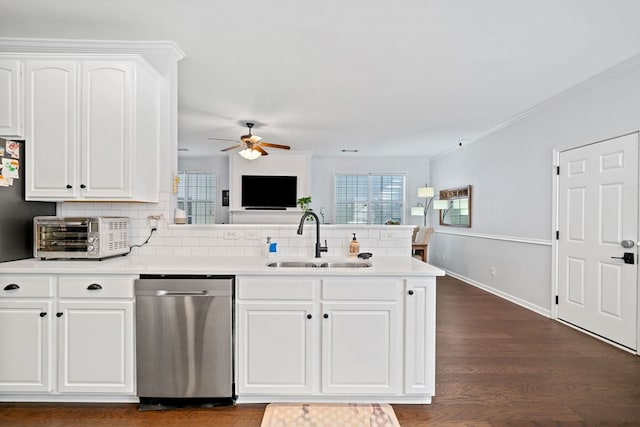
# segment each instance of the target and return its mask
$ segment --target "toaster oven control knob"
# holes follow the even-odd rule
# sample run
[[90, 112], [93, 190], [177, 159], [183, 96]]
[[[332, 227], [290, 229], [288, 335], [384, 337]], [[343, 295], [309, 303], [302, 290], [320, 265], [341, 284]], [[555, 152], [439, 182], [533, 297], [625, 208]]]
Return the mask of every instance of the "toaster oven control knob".
[[88, 245], [87, 249], [88, 249], [89, 252], [94, 252], [95, 248], [93, 245]]
[[94, 241], [96, 240], [95, 237], [91, 236], [92, 237], [88, 237], [87, 241], [90, 243], [96, 242]]

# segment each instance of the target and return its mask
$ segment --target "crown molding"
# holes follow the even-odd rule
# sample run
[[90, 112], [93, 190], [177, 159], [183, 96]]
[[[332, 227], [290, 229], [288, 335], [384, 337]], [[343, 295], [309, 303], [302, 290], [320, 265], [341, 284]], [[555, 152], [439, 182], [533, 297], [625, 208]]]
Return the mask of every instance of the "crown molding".
[[176, 62], [184, 58], [186, 55], [174, 41], [136, 41], [102, 40], [56, 39], [32, 38], [4, 38], [0, 37], [0, 52], [25, 53], [56, 53], [93, 54], [121, 54], [125, 53], [138, 54], [152, 53], [153, 54], [168, 54], [172, 56]]
[[488, 136], [501, 130], [538, 112], [554, 105], [591, 87], [604, 82], [619, 74], [634, 68], [640, 66], [640, 54], [636, 54], [619, 63], [614, 65], [591, 77], [535, 105], [512, 117], [470, 138], [460, 139], [462, 146], [453, 148], [442, 152], [432, 157], [431, 160], [443, 158], [469, 144], [481, 141]]

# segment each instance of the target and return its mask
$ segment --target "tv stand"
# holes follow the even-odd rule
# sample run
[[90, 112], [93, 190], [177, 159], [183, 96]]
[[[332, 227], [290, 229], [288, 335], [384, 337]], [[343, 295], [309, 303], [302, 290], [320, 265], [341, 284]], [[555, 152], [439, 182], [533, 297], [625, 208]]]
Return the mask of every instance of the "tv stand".
[[229, 224], [299, 224], [300, 219], [304, 212], [300, 209], [291, 209], [273, 208], [269, 209], [263, 208], [254, 209], [246, 208], [240, 209], [229, 209]]
[[243, 209], [248, 210], [267, 210], [271, 211], [274, 210], [285, 210], [288, 208], [284, 207], [246, 207]]

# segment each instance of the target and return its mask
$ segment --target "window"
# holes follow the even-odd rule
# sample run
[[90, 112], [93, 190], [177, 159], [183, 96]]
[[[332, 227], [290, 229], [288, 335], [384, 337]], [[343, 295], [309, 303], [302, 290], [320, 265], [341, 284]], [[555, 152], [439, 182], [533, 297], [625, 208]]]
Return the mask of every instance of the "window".
[[178, 190], [178, 208], [186, 211], [188, 224], [211, 224], [215, 223], [216, 202], [216, 174], [201, 172], [179, 172], [178, 175], [180, 179]]
[[339, 224], [384, 224], [388, 222], [399, 223], [404, 223], [405, 175], [400, 174], [392, 175], [378, 175], [374, 174], [358, 175], [335, 174], [335, 222]]

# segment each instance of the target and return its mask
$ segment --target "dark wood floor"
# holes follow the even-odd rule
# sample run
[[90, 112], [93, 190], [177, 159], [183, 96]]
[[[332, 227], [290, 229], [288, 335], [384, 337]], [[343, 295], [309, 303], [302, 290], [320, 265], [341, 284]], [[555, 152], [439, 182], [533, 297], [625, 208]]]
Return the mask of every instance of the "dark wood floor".
[[[402, 427], [462, 425], [469, 426], [527, 426], [640, 425], [640, 358], [609, 345], [454, 279], [447, 277], [438, 279], [437, 326], [437, 395], [431, 405], [393, 405]], [[205, 426], [231, 426], [254, 427], [260, 426], [264, 405], [239, 405], [223, 408], [138, 412], [137, 405], [115, 404], [26, 404], [0, 403], [0, 426], [146, 426], [150, 425], [192, 427]]]

